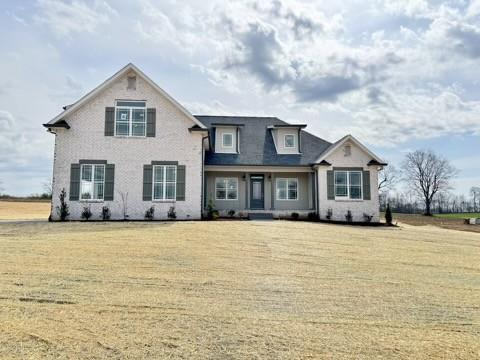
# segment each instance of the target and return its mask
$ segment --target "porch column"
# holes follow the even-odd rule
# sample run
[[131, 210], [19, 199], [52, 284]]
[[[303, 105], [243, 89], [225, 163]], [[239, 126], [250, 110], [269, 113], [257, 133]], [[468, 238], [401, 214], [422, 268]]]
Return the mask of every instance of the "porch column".
[[270, 173], [270, 178], [271, 196], [271, 205], [270, 209], [273, 210], [275, 209], [274, 203], [275, 201], [275, 180], [274, 173]]
[[248, 210], [249, 208], [249, 173], [244, 173], [245, 183], [245, 210]]

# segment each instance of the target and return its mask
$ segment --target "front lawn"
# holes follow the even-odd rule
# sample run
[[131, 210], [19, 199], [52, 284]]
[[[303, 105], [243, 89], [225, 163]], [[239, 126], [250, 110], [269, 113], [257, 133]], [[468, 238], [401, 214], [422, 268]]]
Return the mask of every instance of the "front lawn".
[[374, 228], [288, 221], [230, 221], [222, 222], [49, 223], [45, 222], [15, 223], [0, 223], [0, 358], [16, 359], [35, 358], [78, 358], [101, 359], [146, 358], [219, 359], [416, 358], [478, 358], [480, 354], [480, 235], [437, 228], [403, 225], [398, 228]]

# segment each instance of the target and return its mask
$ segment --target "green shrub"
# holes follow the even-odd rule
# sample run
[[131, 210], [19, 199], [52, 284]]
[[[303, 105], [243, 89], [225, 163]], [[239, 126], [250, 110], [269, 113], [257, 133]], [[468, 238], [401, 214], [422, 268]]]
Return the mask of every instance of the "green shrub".
[[60, 202], [60, 206], [57, 206], [56, 209], [61, 221], [66, 221], [67, 217], [70, 215], [68, 205], [65, 200], [66, 196], [66, 192], [63, 188], [59, 196]]
[[385, 218], [387, 225], [392, 225], [393, 218], [391, 210], [389, 204], [387, 204], [387, 206], [385, 214]]

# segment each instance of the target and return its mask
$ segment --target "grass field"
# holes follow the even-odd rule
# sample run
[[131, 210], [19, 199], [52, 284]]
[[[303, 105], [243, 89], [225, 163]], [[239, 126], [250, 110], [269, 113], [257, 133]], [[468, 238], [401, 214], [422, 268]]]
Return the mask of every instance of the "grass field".
[[0, 201], [0, 220], [29, 220], [40, 219], [47, 220], [50, 213], [50, 202], [42, 202], [38, 201], [34, 202], [10, 201]]
[[[398, 222], [402, 224], [407, 224], [417, 226], [423, 226], [427, 225], [436, 226], [441, 228], [480, 233], [480, 225], [470, 225], [464, 223], [464, 218], [473, 217], [471, 213], [469, 216], [455, 216], [459, 214], [446, 214], [431, 216], [426, 216], [419, 214], [403, 214], [395, 213], [393, 215], [394, 223]], [[382, 218], [384, 217], [382, 213]]]
[[480, 358], [480, 235], [428, 226], [416, 227], [404, 225], [398, 228], [372, 228], [283, 221], [261, 222], [81, 223], [0, 222], [0, 359], [75, 358], [106, 359], [140, 358], [229, 359], [399, 358], [471, 359]]
[[447, 214], [437, 214], [433, 215], [436, 217], [445, 218], [455, 218], [459, 219], [472, 218], [480, 218], [480, 213], [451, 213]]

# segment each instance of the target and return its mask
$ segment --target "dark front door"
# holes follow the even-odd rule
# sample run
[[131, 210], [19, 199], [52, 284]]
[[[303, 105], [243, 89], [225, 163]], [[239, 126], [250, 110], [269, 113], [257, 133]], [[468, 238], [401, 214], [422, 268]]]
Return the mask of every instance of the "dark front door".
[[250, 180], [250, 209], [264, 209], [264, 175], [251, 175]]

